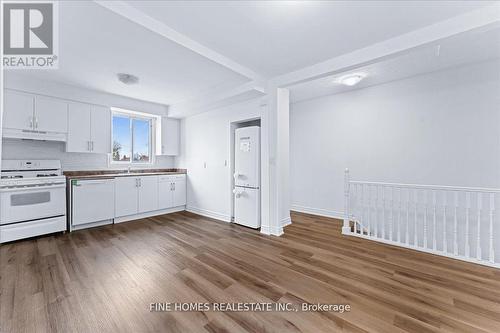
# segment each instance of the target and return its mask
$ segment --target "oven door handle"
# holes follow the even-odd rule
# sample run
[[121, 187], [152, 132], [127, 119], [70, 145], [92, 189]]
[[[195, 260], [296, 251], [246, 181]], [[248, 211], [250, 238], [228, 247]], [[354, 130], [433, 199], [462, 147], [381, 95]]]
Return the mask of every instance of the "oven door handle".
[[47, 190], [59, 188], [63, 188], [66, 186], [65, 183], [57, 183], [52, 185], [34, 186], [30, 186], [28, 187], [24, 186], [14, 187], [4, 188], [0, 188], [0, 192], [9, 192], [30, 191], [34, 191]]

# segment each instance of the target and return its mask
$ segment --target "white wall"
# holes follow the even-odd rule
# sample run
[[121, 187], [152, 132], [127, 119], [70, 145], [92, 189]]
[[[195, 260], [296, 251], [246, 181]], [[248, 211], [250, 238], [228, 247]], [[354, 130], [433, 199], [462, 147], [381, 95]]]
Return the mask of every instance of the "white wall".
[[[30, 79], [29, 76], [10, 73], [6, 73], [5, 78], [4, 87], [39, 94], [77, 101], [102, 105], [117, 107], [160, 115], [167, 115], [167, 107], [163, 105], [138, 100], [121, 96], [94, 91], [54, 82], [42, 81], [34, 79]], [[65, 143], [52, 142], [3, 139], [1, 159], [61, 159], [63, 170], [86, 170], [117, 169], [118, 167], [112, 165], [108, 166], [108, 158], [106, 154], [65, 153]], [[174, 167], [174, 158], [165, 156], [158, 156], [151, 168], [169, 168]]]
[[345, 167], [350, 168], [352, 179], [389, 182], [490, 187], [500, 187], [500, 60], [418, 76], [367, 88], [292, 104], [290, 118], [291, 191], [292, 209], [327, 215], [341, 215], [343, 210], [343, 177]]
[[247, 119], [258, 118], [262, 116], [261, 100], [258, 98], [253, 100], [210, 111], [186, 118], [181, 121], [181, 154], [176, 160], [177, 167], [188, 169], [187, 206], [188, 210], [227, 221], [231, 219], [231, 198], [230, 145], [230, 123]]

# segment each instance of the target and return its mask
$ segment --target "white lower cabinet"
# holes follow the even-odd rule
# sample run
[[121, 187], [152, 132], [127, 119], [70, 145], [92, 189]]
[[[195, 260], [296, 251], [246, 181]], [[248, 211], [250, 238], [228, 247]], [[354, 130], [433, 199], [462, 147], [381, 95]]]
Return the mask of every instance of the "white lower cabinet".
[[115, 217], [120, 217], [135, 214], [137, 214], [138, 210], [138, 178], [132, 177], [119, 177], [115, 179]]
[[186, 175], [176, 175], [171, 177], [175, 178], [174, 179], [173, 194], [173, 205], [174, 207], [186, 205]]
[[159, 209], [158, 202], [158, 176], [144, 176], [140, 177], [116, 177], [115, 190], [116, 194], [115, 199], [115, 217], [121, 217], [154, 211]]
[[159, 195], [159, 205], [160, 209], [166, 209], [186, 205], [186, 175], [167, 175], [163, 176], [159, 176], [159, 187], [158, 191]]
[[71, 215], [71, 230], [79, 229], [109, 223], [118, 223], [148, 216], [163, 214], [170, 211], [165, 210], [176, 207], [182, 208], [186, 203], [186, 175], [150, 175], [146, 176], [122, 176], [109, 179], [71, 179], [71, 200], [72, 204]]
[[142, 213], [151, 211], [158, 210], [158, 176], [145, 176], [139, 178], [138, 195], [138, 213]]

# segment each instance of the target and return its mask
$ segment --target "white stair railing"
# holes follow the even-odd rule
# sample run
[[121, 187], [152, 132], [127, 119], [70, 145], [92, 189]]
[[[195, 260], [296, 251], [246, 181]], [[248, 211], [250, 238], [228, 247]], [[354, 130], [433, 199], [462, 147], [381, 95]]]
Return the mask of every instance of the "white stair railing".
[[343, 234], [367, 239], [485, 265], [500, 268], [500, 218], [495, 209], [500, 206], [500, 189], [390, 183], [350, 180], [349, 169], [346, 169], [344, 190], [345, 200], [345, 214], [342, 230]]

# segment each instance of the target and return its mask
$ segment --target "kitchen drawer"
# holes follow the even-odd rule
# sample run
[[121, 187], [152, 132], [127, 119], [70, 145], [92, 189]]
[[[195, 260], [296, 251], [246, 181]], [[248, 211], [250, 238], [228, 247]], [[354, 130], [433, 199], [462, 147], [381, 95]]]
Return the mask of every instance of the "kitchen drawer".
[[17, 223], [6, 225], [0, 226], [0, 243], [1, 243], [37, 236], [66, 230], [66, 216], [57, 217], [48, 219], [44, 219], [27, 222]]

